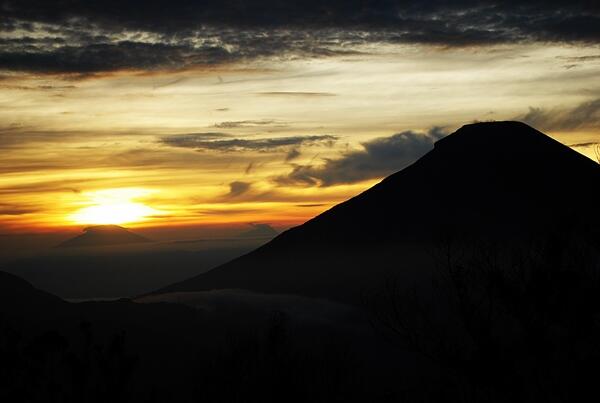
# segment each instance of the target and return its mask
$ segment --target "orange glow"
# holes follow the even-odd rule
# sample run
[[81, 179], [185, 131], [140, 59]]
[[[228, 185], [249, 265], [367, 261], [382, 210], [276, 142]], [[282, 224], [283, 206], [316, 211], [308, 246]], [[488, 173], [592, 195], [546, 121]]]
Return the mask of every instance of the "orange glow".
[[124, 224], [142, 221], [151, 215], [159, 213], [158, 211], [140, 202], [133, 201], [136, 199], [152, 192], [142, 189], [108, 189], [90, 193], [85, 196], [89, 199], [89, 205], [78, 210], [69, 216], [69, 220], [77, 224], [89, 225], [110, 224]]
[[[328, 162], [365, 152], [364, 143], [408, 130], [424, 132], [437, 125], [450, 132], [473, 120], [511, 120], [526, 116], [532, 106], [551, 117], [542, 131], [595, 160], [594, 145], [600, 142], [600, 132], [592, 120], [562, 132], [558, 119], [595, 99], [589, 91], [597, 80], [600, 64], [593, 62], [596, 49], [580, 46], [527, 44], [494, 47], [489, 52], [466, 48], [440, 49], [420, 46], [386, 45], [369, 46], [355, 53], [316, 59], [278, 58], [212, 68], [141, 72], [123, 71], [76, 76], [2, 72], [0, 89], [0, 150], [0, 234], [80, 230], [83, 225], [122, 224], [135, 228], [277, 223], [282, 226], [296, 225], [367, 189], [382, 178], [365, 175], [366, 181], [324, 184], [287, 181], [298, 168], [307, 167], [317, 170], [327, 168]], [[333, 142], [286, 144], [269, 139], [309, 136], [330, 135], [339, 139]], [[591, 60], [566, 70], [565, 60]], [[248, 140], [255, 148], [235, 146]], [[340, 170], [345, 164], [328, 164]]]

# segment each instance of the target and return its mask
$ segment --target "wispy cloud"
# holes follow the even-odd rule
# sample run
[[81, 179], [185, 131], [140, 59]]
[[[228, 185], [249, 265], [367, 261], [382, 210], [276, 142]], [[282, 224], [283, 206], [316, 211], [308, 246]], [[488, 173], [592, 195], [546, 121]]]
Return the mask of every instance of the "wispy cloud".
[[249, 191], [252, 185], [252, 183], [248, 182], [238, 181], [234, 181], [229, 184], [229, 188], [230, 188], [229, 192], [226, 196], [226, 198], [234, 198], [239, 196]]
[[255, 163], [253, 162], [249, 162], [244, 171], [245, 174], [247, 175], [251, 173], [254, 169], [255, 167]]
[[301, 152], [297, 148], [293, 148], [286, 154], [285, 161], [291, 161], [296, 159], [300, 157], [301, 156]]
[[529, 111], [525, 114], [515, 117], [515, 120], [520, 120], [540, 130], [546, 130], [569, 131], [586, 128], [600, 128], [600, 98], [584, 102], [572, 108], [554, 108], [550, 109], [530, 107]]
[[294, 97], [330, 97], [338, 95], [330, 92], [311, 92], [289, 91], [272, 91], [270, 92], [259, 92], [258, 95], [269, 96], [273, 96]]
[[227, 129], [255, 127], [270, 126], [285, 127], [286, 125], [285, 123], [274, 120], [264, 119], [266, 120], [254, 120], [232, 121], [227, 121], [214, 124], [214, 128]]
[[189, 148], [197, 150], [214, 150], [224, 152], [247, 151], [253, 151], [266, 152], [285, 148], [319, 144], [330, 146], [337, 140], [337, 136], [327, 135], [315, 135], [263, 138], [250, 139], [242, 138], [232, 138], [212, 137], [208, 137], [203, 133], [176, 135], [162, 137], [161, 142], [166, 145], [174, 147], [178, 147]]
[[564, 60], [566, 64], [563, 66], [567, 69], [574, 68], [586, 63], [600, 61], [600, 55], [588, 55], [584, 56], [557, 56], [558, 59]]
[[41, 210], [38, 208], [29, 208], [21, 206], [14, 205], [8, 204], [0, 204], [0, 216], [5, 215], [12, 216], [16, 216], [34, 213]]
[[584, 142], [582, 143], [577, 143], [569, 144], [570, 147], [593, 147], [599, 145], [600, 145], [600, 143], [598, 142]]

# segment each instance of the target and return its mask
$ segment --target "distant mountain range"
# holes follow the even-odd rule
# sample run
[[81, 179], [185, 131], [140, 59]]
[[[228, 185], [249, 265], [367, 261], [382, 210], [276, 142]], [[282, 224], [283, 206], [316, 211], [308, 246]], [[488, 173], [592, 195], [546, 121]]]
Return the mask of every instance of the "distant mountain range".
[[150, 240], [140, 235], [134, 233], [124, 228], [117, 225], [99, 225], [85, 228], [84, 233], [61, 243], [56, 247], [87, 247], [113, 245], [119, 245], [150, 242]]
[[191, 279], [160, 289], [158, 293], [235, 288], [270, 293], [290, 293], [357, 302], [362, 289], [390, 274], [396, 274], [425, 265], [432, 246], [451, 238], [465, 241], [516, 242], [566, 231], [572, 228], [599, 236], [598, 208], [600, 204], [600, 165], [527, 125], [519, 122], [491, 122], [466, 125], [436, 143], [434, 149], [412, 165], [389, 177], [365, 192], [331, 209], [300, 226], [288, 230], [257, 250]]

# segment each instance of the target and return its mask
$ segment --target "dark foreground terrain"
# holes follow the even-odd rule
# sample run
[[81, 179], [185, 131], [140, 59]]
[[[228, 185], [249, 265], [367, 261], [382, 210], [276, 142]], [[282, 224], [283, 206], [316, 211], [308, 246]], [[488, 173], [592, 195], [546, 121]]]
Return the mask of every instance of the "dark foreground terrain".
[[198, 276], [140, 297], [108, 302], [69, 303], [36, 288], [12, 274], [0, 273], [0, 400], [14, 402], [535, 402], [585, 401], [598, 396], [597, 381], [600, 365], [600, 221], [600, 166], [528, 126], [514, 121], [468, 125], [437, 143], [435, 149], [408, 168], [389, 177], [370, 190], [283, 234], [259, 249]]

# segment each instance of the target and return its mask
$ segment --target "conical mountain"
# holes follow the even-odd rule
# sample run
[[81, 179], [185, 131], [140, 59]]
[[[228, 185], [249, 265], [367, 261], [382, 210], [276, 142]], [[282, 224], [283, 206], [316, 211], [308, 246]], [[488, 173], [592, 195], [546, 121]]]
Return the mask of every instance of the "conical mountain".
[[140, 235], [134, 233], [122, 227], [115, 225], [98, 225], [96, 226], [88, 227], [84, 229], [84, 233], [61, 243], [57, 247], [90, 247], [95, 246], [118, 245], [149, 242], [148, 239]]
[[518, 242], [569, 228], [598, 234], [597, 208], [600, 204], [600, 165], [527, 125], [517, 122], [492, 122], [466, 125], [436, 143], [434, 149], [409, 167], [388, 177], [370, 189], [303, 224], [283, 233], [259, 249], [201, 275], [163, 289], [157, 292], [190, 291], [231, 288], [277, 293], [294, 293], [344, 300], [356, 300], [361, 288], [390, 272], [397, 273], [409, 265], [414, 269], [425, 262], [426, 252], [433, 244], [447, 237], [508, 242]]

